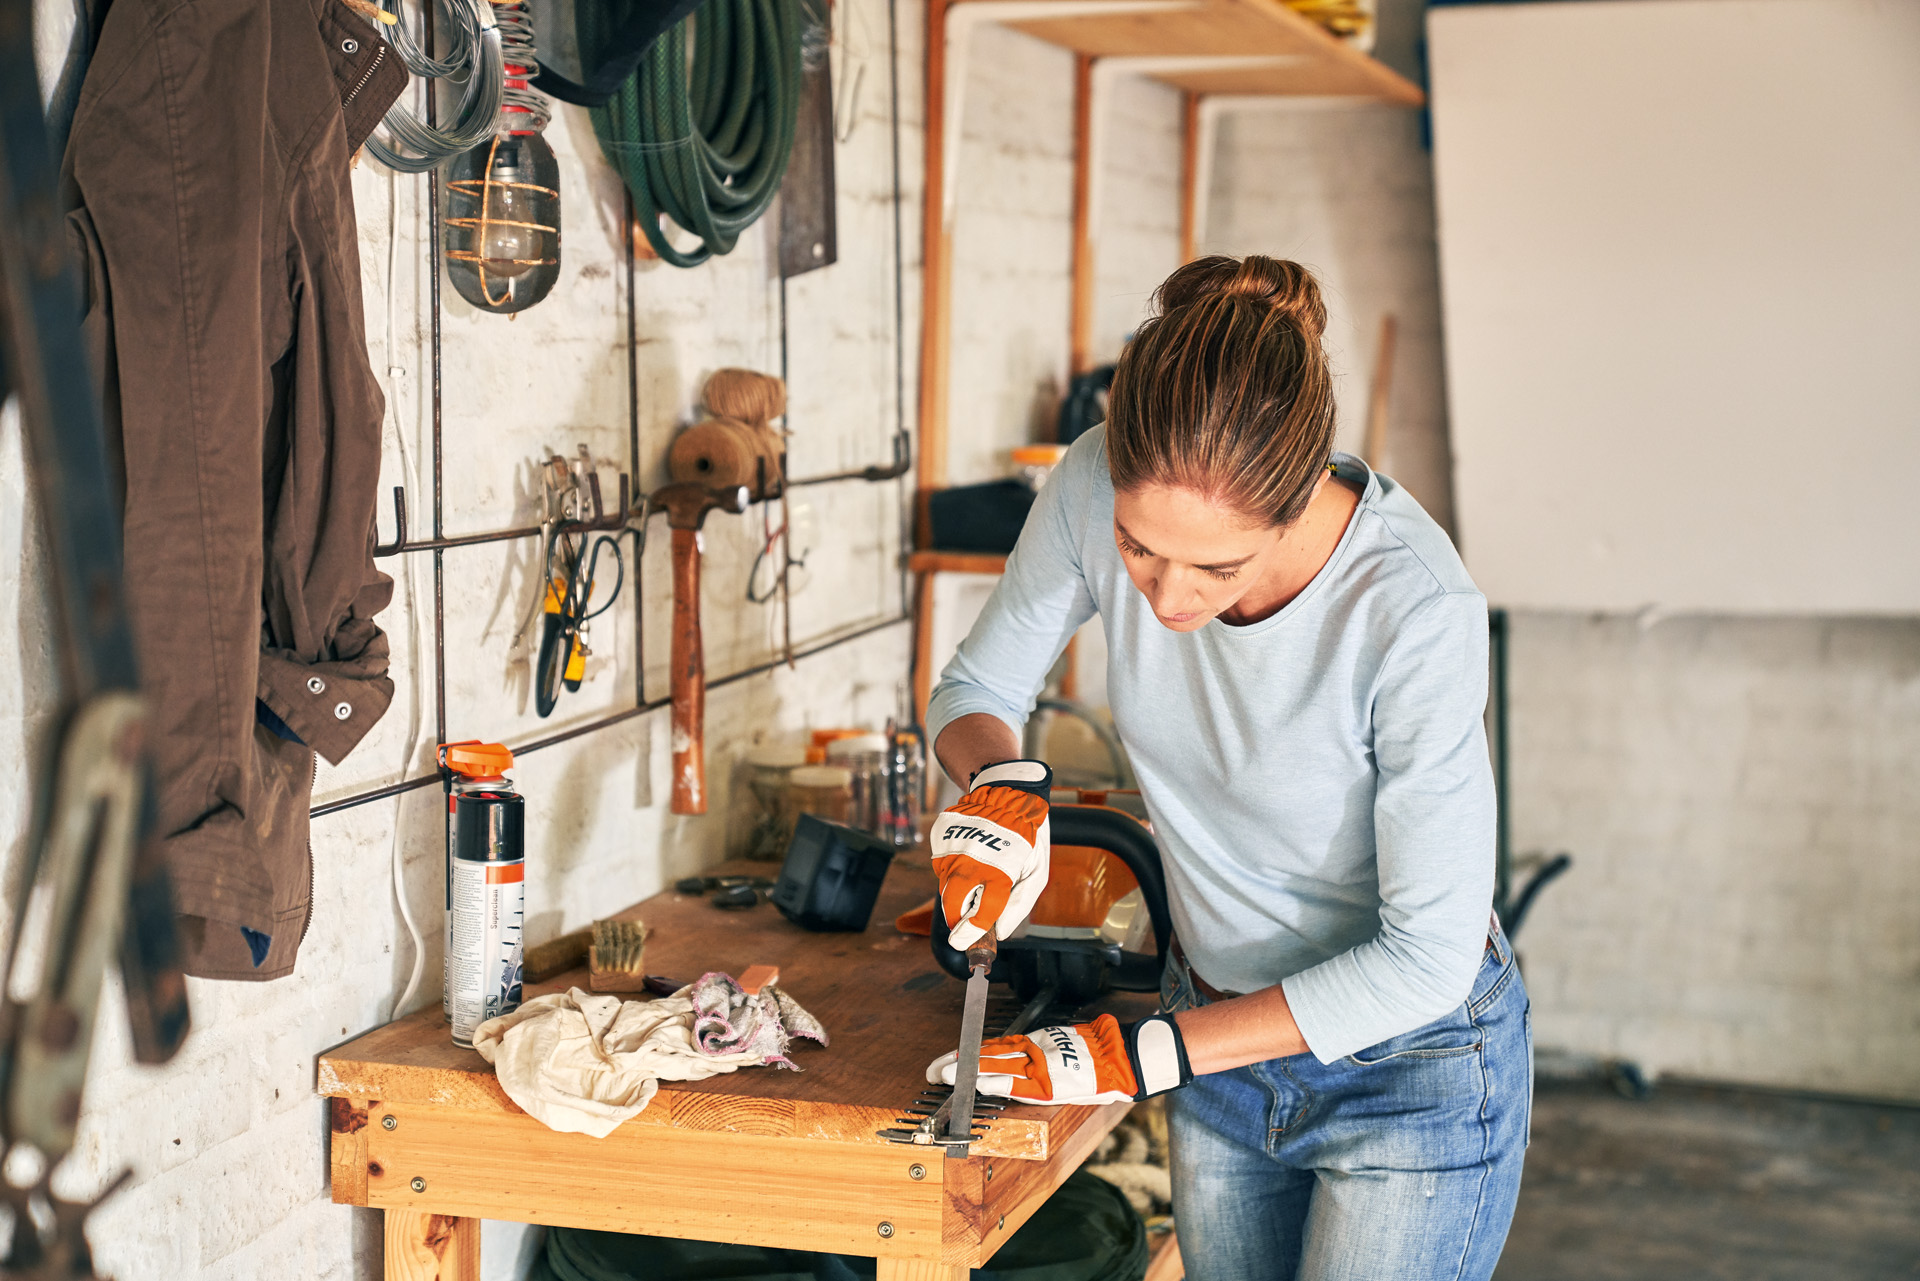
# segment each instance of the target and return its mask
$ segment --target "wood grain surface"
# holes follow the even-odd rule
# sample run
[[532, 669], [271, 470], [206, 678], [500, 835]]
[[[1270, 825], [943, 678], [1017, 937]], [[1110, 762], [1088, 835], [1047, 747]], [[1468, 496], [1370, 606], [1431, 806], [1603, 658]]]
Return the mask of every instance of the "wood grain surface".
[[480, 1281], [480, 1220], [418, 1210], [388, 1210], [384, 1220], [385, 1276], [388, 1281]]
[[677, 815], [704, 815], [707, 811], [704, 746], [705, 683], [700, 590], [701, 555], [697, 522], [693, 528], [672, 527], [673, 607], [670, 642], [672, 785], [670, 811]]
[[[893, 918], [931, 897], [935, 883], [925, 853], [917, 851], [895, 858], [869, 927], [862, 933], [814, 934], [793, 926], [768, 904], [742, 913], [715, 909], [701, 896], [665, 892], [619, 915], [644, 919], [650, 928], [647, 970], [686, 983], [713, 969], [737, 975], [755, 963], [779, 966], [782, 988], [818, 1017], [830, 1033], [829, 1048], [797, 1041], [790, 1053], [800, 1070], [750, 1069], [696, 1083], [666, 1083], [648, 1109], [621, 1130], [662, 1128], [894, 1147], [878, 1136], [925, 1087], [924, 1066], [956, 1044], [964, 986], [936, 968], [926, 937], [898, 934]], [[500, 1087], [491, 1066], [474, 1051], [455, 1046], [437, 1004], [329, 1050], [319, 1061], [319, 1093], [350, 1102], [345, 1124], [367, 1100], [462, 1109], [480, 1116], [525, 1116]], [[982, 1157], [1039, 1161], [1058, 1151], [1100, 1109], [1010, 1106], [974, 1150]], [[1130, 1019], [1151, 1011], [1151, 996], [1115, 994], [1098, 1006]], [[528, 987], [529, 996], [586, 985], [583, 969]], [[773, 875], [770, 864], [733, 863], [718, 872]], [[364, 1127], [341, 1134], [336, 1126], [336, 1152], [364, 1141]]]
[[394, 1212], [424, 1212], [706, 1240], [898, 1258], [939, 1258], [950, 1249], [971, 1264], [979, 1242], [944, 1242], [942, 1163], [914, 1149], [895, 1145], [828, 1144], [783, 1137], [688, 1132], [659, 1127], [625, 1125], [603, 1140], [554, 1132], [527, 1115], [477, 1115], [465, 1109], [382, 1102], [368, 1112], [368, 1205]]
[[877, 1261], [876, 1281], [967, 1281], [971, 1270], [965, 1265], [957, 1265], [936, 1261], [911, 1259], [899, 1260], [882, 1258]]

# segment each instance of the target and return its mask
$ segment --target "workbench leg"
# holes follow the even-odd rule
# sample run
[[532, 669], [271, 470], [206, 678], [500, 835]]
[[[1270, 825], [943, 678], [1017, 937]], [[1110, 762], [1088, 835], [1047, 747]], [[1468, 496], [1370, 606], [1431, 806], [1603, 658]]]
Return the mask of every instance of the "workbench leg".
[[966, 1266], [949, 1264], [934, 1260], [878, 1258], [876, 1281], [968, 1281], [971, 1272]]
[[480, 1281], [480, 1220], [404, 1209], [385, 1210], [385, 1281]]

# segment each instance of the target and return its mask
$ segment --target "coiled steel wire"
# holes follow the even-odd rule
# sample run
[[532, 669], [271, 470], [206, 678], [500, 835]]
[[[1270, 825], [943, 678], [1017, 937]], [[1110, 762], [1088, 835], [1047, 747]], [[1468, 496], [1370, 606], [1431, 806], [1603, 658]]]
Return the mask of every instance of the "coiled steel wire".
[[395, 105], [382, 120], [389, 139], [371, 137], [367, 149], [384, 165], [399, 172], [424, 173], [493, 135], [504, 99], [504, 58], [500, 25], [488, 0], [438, 0], [450, 17], [447, 57], [437, 60], [414, 39], [399, 0], [380, 0], [381, 7], [397, 18], [387, 34], [409, 71], [428, 80], [447, 79], [464, 83], [464, 91], [451, 123], [445, 129], [429, 127], [404, 106]]

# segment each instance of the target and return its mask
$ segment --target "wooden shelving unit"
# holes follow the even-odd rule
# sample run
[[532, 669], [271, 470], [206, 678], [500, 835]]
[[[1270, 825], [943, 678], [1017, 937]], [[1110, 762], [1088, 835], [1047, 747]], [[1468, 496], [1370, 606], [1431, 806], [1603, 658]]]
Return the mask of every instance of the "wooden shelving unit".
[[[1417, 107], [1425, 101], [1419, 87], [1277, 0], [1196, 0], [1154, 9], [1006, 21], [1004, 25], [1092, 58], [1219, 59], [1219, 64], [1143, 70], [1150, 77], [1194, 94], [1359, 97]], [[1023, 0], [964, 0], [990, 8], [996, 4], [1020, 5]]]
[[[1419, 87], [1277, 0], [928, 0], [926, 98], [923, 307], [915, 541], [923, 550], [930, 541], [927, 497], [945, 484], [950, 385], [953, 192], [966, 53], [970, 32], [980, 22], [995, 22], [1075, 52], [1075, 155], [1070, 352], [1075, 374], [1091, 366], [1098, 212], [1101, 84], [1113, 74], [1142, 74], [1184, 91], [1180, 252], [1189, 259], [1200, 234], [1198, 188], [1208, 169], [1200, 152], [1209, 142], [1207, 100], [1283, 97], [1339, 99], [1418, 107], [1426, 101]], [[926, 661], [930, 638], [931, 576], [941, 572], [998, 572], [1002, 558], [959, 556], [922, 550], [909, 559], [917, 579], [916, 618], [921, 656], [914, 694], [923, 709], [932, 676]]]

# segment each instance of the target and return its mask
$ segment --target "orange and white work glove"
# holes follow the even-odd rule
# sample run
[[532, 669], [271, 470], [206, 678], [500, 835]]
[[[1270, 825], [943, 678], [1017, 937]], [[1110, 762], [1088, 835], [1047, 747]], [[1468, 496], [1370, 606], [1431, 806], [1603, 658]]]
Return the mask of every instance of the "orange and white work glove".
[[931, 827], [929, 841], [951, 947], [963, 952], [993, 930], [996, 938], [1007, 938], [1024, 920], [1048, 882], [1050, 767], [1039, 761], [1019, 760], [991, 765], [974, 774], [968, 794], [940, 814]]
[[[1172, 1015], [1160, 1014], [1124, 1026], [1108, 1013], [1087, 1024], [1045, 1027], [1026, 1034], [998, 1038], [982, 1043], [978, 1087], [980, 1093], [1040, 1104], [1096, 1104], [1141, 1099], [1184, 1086], [1194, 1078], [1179, 1028]], [[948, 1053], [928, 1066], [928, 1083], [953, 1085], [956, 1074], [957, 1053]]]

